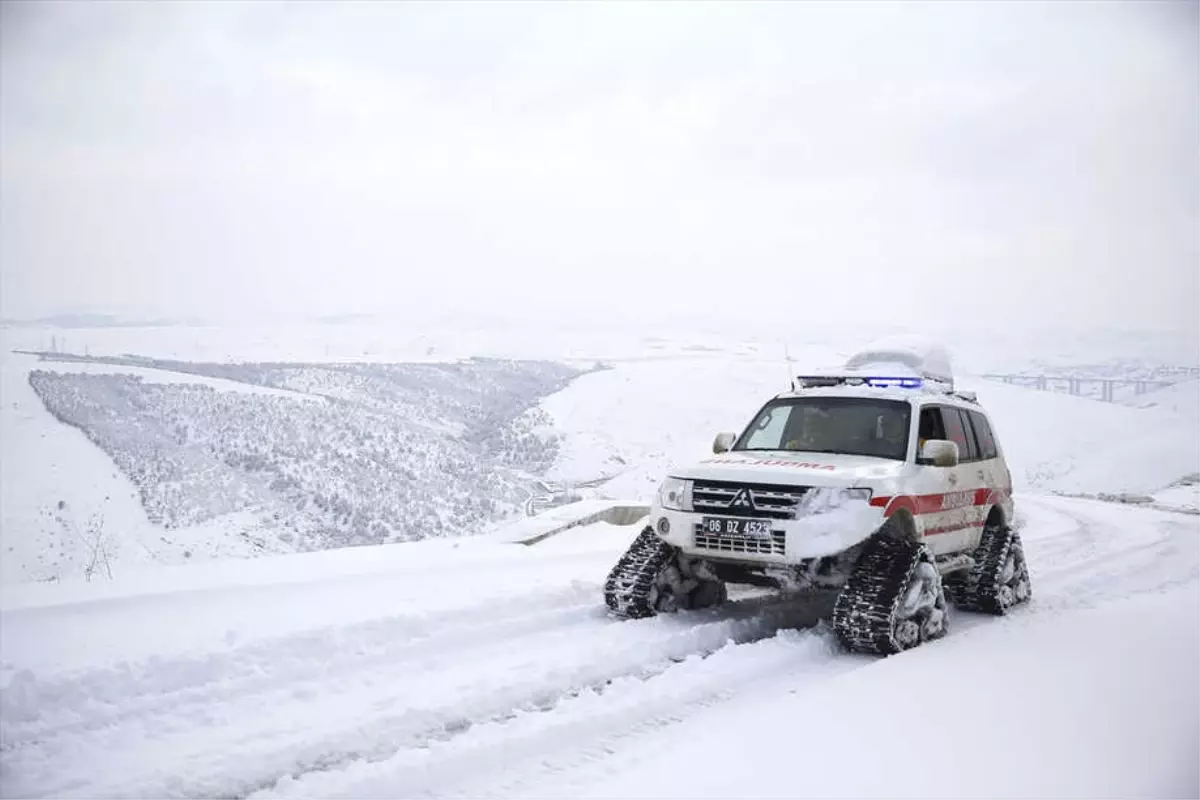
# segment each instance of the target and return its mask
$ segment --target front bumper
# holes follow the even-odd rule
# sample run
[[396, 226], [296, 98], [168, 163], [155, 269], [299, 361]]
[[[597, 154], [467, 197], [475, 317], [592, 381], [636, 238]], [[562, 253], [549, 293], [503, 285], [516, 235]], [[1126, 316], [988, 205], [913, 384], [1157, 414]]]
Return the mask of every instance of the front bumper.
[[871, 506], [865, 501], [855, 501], [826, 512], [802, 517], [794, 520], [769, 520], [771, 527], [770, 535], [733, 537], [711, 535], [702, 530], [701, 523], [705, 517], [731, 518], [730, 516], [668, 510], [657, 506], [652, 508], [650, 523], [660, 538], [694, 556], [714, 559], [767, 564], [797, 564], [811, 558], [836, 555], [870, 537], [884, 523], [883, 509]]

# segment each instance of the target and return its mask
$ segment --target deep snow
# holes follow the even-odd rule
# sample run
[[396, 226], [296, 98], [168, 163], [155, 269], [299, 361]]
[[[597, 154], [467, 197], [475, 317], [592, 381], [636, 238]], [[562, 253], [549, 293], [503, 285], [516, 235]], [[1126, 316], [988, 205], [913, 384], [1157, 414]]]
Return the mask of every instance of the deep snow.
[[[630, 622], [605, 618], [599, 587], [609, 565], [638, 529], [601, 524], [575, 530], [528, 548], [484, 538], [396, 545], [176, 568], [175, 579], [105, 591], [104, 584], [9, 591], [0, 620], [4, 654], [0, 709], [0, 794], [7, 796], [684, 796], [1192, 796], [1196, 793], [1198, 533], [1195, 517], [1094, 501], [1031, 495], [1017, 497], [1035, 589], [1035, 602], [1005, 620], [955, 613], [948, 638], [889, 660], [846, 655], [823, 628], [809, 629], [810, 608], [750, 591], [718, 611]], [[938, 776], [911, 766], [921, 742], [940, 747]], [[1006, 767], [989, 771], [984, 754], [994, 754]], [[711, 769], [693, 768], [701, 753]]]

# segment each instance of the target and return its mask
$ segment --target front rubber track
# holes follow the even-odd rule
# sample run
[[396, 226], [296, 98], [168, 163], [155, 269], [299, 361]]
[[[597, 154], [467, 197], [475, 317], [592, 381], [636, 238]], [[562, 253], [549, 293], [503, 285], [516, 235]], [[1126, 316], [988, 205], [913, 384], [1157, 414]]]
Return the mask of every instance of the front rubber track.
[[675, 554], [675, 548], [658, 537], [650, 526], [646, 526], [611, 570], [605, 582], [604, 595], [607, 607], [614, 615], [625, 618], [644, 618], [656, 615], [656, 603], [658, 592], [656, 584], [659, 576], [666, 568]]
[[[861, 553], [853, 571], [836, 600], [832, 618], [833, 628], [842, 645], [853, 652], [889, 655], [944, 636], [948, 629], [945, 593], [933, 557], [923, 544], [882, 534], [868, 541]], [[923, 580], [933, 594], [928, 609], [914, 619], [901, 617], [910, 588]], [[916, 623], [916, 633], [912, 635], [912, 626], [902, 627], [910, 619]]]

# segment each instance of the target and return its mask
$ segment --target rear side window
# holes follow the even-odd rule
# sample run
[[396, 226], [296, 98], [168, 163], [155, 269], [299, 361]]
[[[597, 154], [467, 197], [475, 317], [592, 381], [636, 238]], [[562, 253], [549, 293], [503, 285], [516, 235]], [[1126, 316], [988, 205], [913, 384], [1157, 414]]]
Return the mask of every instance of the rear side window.
[[946, 438], [957, 443], [961, 461], [973, 460], [974, 455], [974, 449], [969, 442], [967, 433], [955, 408], [941, 408], [942, 416], [945, 427]]
[[992, 459], [998, 456], [993, 434], [986, 416], [979, 412], [969, 411], [978, 442], [982, 459]]
[[977, 441], [977, 437], [972, 425], [970, 412], [964, 409], [948, 409], [948, 413], [957, 413], [960, 417], [968, 445], [968, 451], [962, 460], [967, 461], [975, 461], [980, 460], [980, 450]]

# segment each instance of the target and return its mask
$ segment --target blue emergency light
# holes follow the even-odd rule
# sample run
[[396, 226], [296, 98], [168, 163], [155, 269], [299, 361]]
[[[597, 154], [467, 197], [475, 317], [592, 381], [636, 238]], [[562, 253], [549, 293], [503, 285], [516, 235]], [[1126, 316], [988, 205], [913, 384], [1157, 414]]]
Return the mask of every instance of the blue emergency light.
[[867, 377], [866, 381], [868, 385], [882, 388], [891, 387], [896, 387], [912, 389], [921, 388], [925, 382], [921, 378], [903, 377]]

